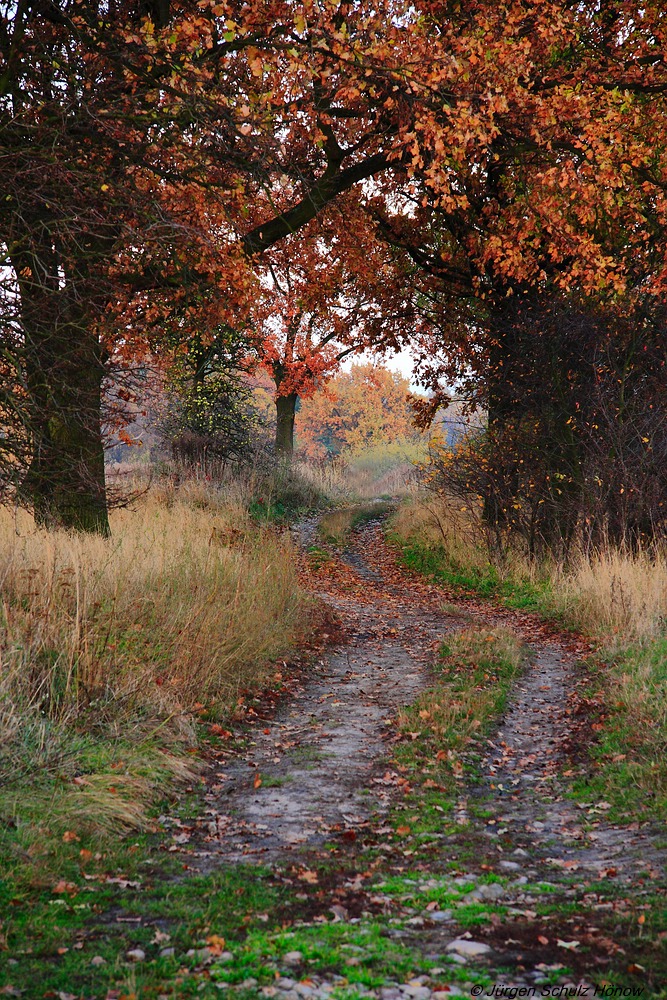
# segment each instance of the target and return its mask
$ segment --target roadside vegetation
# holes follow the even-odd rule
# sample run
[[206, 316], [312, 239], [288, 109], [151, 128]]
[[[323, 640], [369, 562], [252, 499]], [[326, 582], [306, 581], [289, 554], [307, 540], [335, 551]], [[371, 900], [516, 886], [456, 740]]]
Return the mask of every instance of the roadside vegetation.
[[147, 827], [151, 805], [175, 788], [193, 783], [200, 720], [224, 720], [246, 695], [266, 682], [276, 658], [290, 653], [303, 630], [305, 601], [299, 588], [291, 543], [269, 523], [251, 518], [252, 499], [191, 480], [176, 486], [170, 481], [156, 484], [132, 509], [114, 512], [111, 539], [35, 529], [23, 513], [0, 512], [0, 573], [3, 590], [0, 698], [0, 817], [4, 870], [39, 880], [57, 875], [58, 851], [50, 865], [51, 844]]
[[391, 520], [390, 533], [405, 566], [447, 586], [458, 599], [476, 596], [492, 599], [514, 609], [535, 612], [589, 638], [594, 650], [586, 664], [591, 685], [582, 694], [583, 706], [590, 716], [590, 773], [578, 790], [585, 796], [596, 795], [613, 803], [615, 816], [634, 820], [650, 816], [663, 819], [667, 814], [667, 767], [664, 750], [667, 734], [667, 640], [664, 633], [667, 616], [667, 560], [661, 548], [629, 550], [607, 545], [591, 552], [573, 550], [566, 562], [558, 562], [550, 556], [532, 560], [510, 547], [495, 556], [486, 541], [476, 514], [445, 495], [427, 491], [404, 504]]

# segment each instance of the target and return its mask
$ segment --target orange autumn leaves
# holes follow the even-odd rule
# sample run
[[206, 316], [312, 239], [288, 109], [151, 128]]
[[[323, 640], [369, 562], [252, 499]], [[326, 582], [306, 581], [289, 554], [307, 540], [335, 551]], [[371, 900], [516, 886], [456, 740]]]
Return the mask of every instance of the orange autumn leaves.
[[397, 442], [418, 440], [419, 435], [414, 426], [409, 381], [399, 374], [371, 364], [358, 364], [336, 376], [324, 392], [320, 392], [302, 401], [297, 424], [297, 444], [299, 452], [313, 460], [340, 453], [358, 453], [366, 449]]

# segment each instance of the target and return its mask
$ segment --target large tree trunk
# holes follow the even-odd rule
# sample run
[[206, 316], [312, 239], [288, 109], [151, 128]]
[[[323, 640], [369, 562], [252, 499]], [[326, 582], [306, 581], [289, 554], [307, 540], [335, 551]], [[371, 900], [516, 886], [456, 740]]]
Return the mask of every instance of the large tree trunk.
[[28, 430], [31, 440], [31, 462], [20, 488], [21, 499], [32, 508], [37, 523], [50, 528], [62, 528], [109, 535], [109, 526], [105, 482], [104, 453], [101, 429], [101, 388], [104, 370], [99, 340], [81, 304], [68, 302], [66, 292], [54, 280], [34, 280], [39, 265], [46, 274], [57, 275], [53, 262], [32, 255], [29, 263], [24, 265], [21, 286], [21, 313], [25, 344], [25, 365], [28, 396]]
[[276, 397], [276, 412], [277, 416], [275, 446], [275, 452], [278, 457], [290, 460], [293, 456], [294, 446], [294, 430], [296, 407], [299, 394], [291, 393], [290, 394]]
[[[32, 459], [22, 486], [22, 493], [33, 509], [36, 522], [50, 528], [63, 528], [109, 535], [109, 527], [105, 484], [104, 453], [100, 420], [102, 378], [104, 373], [98, 345], [90, 333], [73, 329], [72, 341], [66, 346], [58, 336], [50, 343], [30, 344], [28, 370], [31, 415]], [[58, 343], [63, 348], [57, 357], [54, 349]]]

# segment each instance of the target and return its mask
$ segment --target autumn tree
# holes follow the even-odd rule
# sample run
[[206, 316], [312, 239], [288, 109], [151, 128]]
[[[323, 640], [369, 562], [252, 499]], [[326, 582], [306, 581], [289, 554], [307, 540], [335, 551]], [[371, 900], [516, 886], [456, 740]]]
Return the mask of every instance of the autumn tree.
[[380, 365], [360, 362], [337, 374], [325, 389], [317, 392], [303, 402], [298, 415], [297, 436], [298, 452], [312, 459], [320, 459], [346, 453], [357, 454], [368, 448], [399, 442], [415, 442], [420, 436], [414, 425], [413, 396], [407, 378]]
[[350, 197], [344, 197], [319, 220], [300, 233], [298, 251], [291, 240], [285, 240], [265, 256], [261, 296], [253, 310], [256, 332], [252, 348], [261, 368], [269, 373], [275, 385], [276, 421], [276, 454], [285, 458], [293, 455], [296, 402], [307, 400], [338, 374], [342, 360], [353, 353], [375, 347], [394, 350], [414, 333], [417, 320], [410, 295], [405, 295], [397, 268], [383, 243], [377, 240], [367, 214]]
[[[166, 321], [188, 334], [195, 327], [213, 330], [222, 322], [243, 331], [265, 270], [262, 256], [285, 239], [298, 259], [299, 233], [346, 194], [375, 207], [374, 221], [390, 244], [406, 245], [404, 228], [422, 225], [421, 210], [435, 213], [444, 244], [434, 247], [439, 276], [470, 279], [475, 300], [488, 304], [519, 284], [553, 280], [561, 287], [618, 289], [625, 282], [624, 269], [596, 230], [596, 219], [619, 219], [636, 252], [645, 255], [651, 233], [664, 231], [662, 22], [658, 5], [511, 2], [452, 5], [390, 1], [368, 4], [206, 2], [103, 5], [80, 0], [59, 5], [4, 4], [0, 24], [0, 112], [3, 128], [0, 234], [9, 266], [3, 274], [7, 311], [19, 300], [18, 335], [23, 354], [17, 399], [26, 399], [32, 460], [21, 490], [42, 522], [107, 531], [100, 410], [105, 364], [136, 357], [151, 339], [156, 350]], [[651, 277], [652, 288], [665, 285], [662, 263]]]
[[[607, 323], [606, 342], [619, 366], [627, 344], [627, 362], [644, 372], [637, 385], [654, 385], [661, 356], [648, 348], [641, 358], [625, 335], [623, 316], [652, 315], [664, 294], [665, 144], [658, 139], [664, 118], [665, 73], [660, 53], [661, 22], [655, 7], [632, 12], [627, 4], [605, 5], [604, 9], [553, 9], [561, 44], [540, 23], [532, 4], [518, 5], [498, 9], [498, 20], [487, 11], [484, 23], [485, 60], [500, 68], [502, 48], [516, 42], [518, 61], [529, 55], [522, 95], [499, 82], [489, 102], [482, 95], [489, 78], [481, 64], [482, 50], [467, 49], [471, 92], [487, 110], [495, 105], [492, 140], [486, 148], [469, 144], [465, 154], [421, 160], [411, 175], [413, 211], [400, 213], [378, 200], [371, 207], [383, 237], [415, 265], [410, 277], [417, 302], [428, 318], [417, 367], [432, 393], [421, 409], [427, 421], [446, 398], [442, 384], [453, 384], [488, 415], [489, 433], [476, 478], [484, 497], [487, 523], [498, 530], [518, 519], [515, 486], [529, 476], [531, 460], [552, 485], [548, 502], [535, 492], [540, 515], [531, 518], [533, 537], [568, 539], [572, 525], [572, 494], [580, 494], [581, 441], [575, 433], [578, 399], [596, 367], [590, 359], [605, 339], [590, 332]], [[561, 331], [588, 330], [589, 347], [578, 355]], [[434, 172], [448, 174], [449, 197], [443, 197], [444, 183], [433, 181]], [[606, 406], [611, 413], [616, 406], [609, 397]]]
[[[73, 1], [59, 7], [5, 4], [0, 23], [0, 111], [3, 127], [0, 233], [8, 267], [2, 273], [6, 314], [20, 306], [7, 336], [19, 340], [26, 430], [32, 455], [19, 492], [41, 523], [108, 532], [101, 423], [102, 385], [109, 362], [136, 358], [159, 338], [165, 321], [177, 323], [186, 337], [193, 325], [212, 328], [223, 321], [241, 330], [254, 283], [251, 257], [310, 221], [325, 204], [386, 163], [376, 147], [384, 129], [363, 135], [369, 117], [353, 115], [343, 131], [360, 135], [350, 150], [321, 146], [318, 122], [330, 99], [318, 81], [323, 61], [337, 67], [330, 46], [314, 59], [302, 12], [282, 3], [250, 9], [242, 4], [184, 4], [174, 13], [166, 3], [106, 5]], [[340, 33], [340, 23], [324, 10], [317, 31]]]
[[132, 31], [144, 21], [131, 5], [109, 18], [100, 5], [71, 3], [63, 5], [6, 4], [1, 21], [0, 113], [2, 120], [0, 232], [5, 258], [1, 281], [6, 334], [11, 326], [21, 375], [24, 426], [30, 449], [29, 465], [19, 484], [19, 497], [33, 508], [38, 523], [108, 533], [102, 428], [103, 384], [109, 363], [127, 356], [135, 357], [146, 345], [143, 324], [152, 319], [141, 293], [157, 284], [167, 297], [178, 298], [177, 288], [192, 265], [192, 242], [165, 207], [169, 183], [155, 163], [154, 143], [161, 121], [147, 87], [139, 88], [132, 79], [133, 48]]

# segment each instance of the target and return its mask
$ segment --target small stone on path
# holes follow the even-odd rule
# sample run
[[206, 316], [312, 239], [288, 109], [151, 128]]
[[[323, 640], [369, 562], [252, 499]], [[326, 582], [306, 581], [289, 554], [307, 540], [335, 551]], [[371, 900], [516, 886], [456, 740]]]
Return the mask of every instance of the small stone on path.
[[463, 957], [468, 957], [472, 958], [481, 957], [490, 953], [492, 949], [487, 945], [483, 943], [470, 940], [460, 939], [455, 939], [446, 946], [446, 952], [453, 952]]

